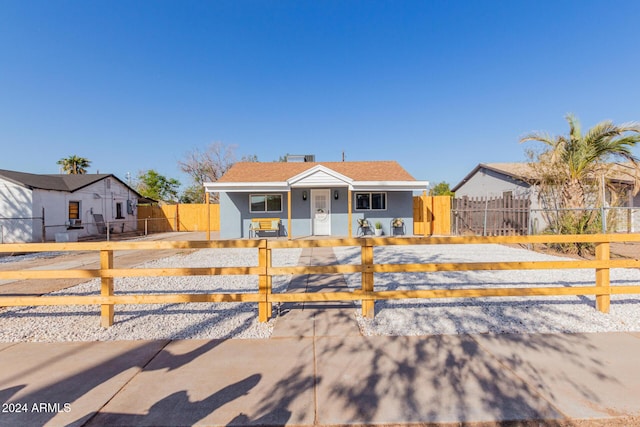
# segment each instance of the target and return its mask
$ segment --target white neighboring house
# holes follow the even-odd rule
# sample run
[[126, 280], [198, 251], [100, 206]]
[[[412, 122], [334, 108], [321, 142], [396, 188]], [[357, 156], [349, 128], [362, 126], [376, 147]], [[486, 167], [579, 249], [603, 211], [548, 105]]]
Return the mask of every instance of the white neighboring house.
[[109, 232], [118, 233], [137, 230], [137, 205], [142, 196], [118, 178], [111, 174], [44, 174], [34, 174], [5, 170], [0, 170], [0, 243], [35, 242], [52, 241], [57, 239], [73, 241], [80, 237], [105, 234], [109, 224]]

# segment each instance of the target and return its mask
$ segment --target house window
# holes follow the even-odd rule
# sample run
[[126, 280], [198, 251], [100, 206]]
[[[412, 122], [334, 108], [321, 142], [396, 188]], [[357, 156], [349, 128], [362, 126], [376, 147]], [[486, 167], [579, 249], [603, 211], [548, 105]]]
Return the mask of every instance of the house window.
[[355, 210], [386, 210], [386, 193], [355, 193]]
[[116, 204], [116, 219], [124, 219], [123, 212], [123, 203], [119, 202], [117, 203]]
[[250, 213], [271, 212], [282, 212], [282, 194], [251, 194], [250, 197]]
[[80, 218], [80, 202], [78, 201], [70, 201], [69, 204], [69, 212], [68, 216], [69, 220], [79, 220]]

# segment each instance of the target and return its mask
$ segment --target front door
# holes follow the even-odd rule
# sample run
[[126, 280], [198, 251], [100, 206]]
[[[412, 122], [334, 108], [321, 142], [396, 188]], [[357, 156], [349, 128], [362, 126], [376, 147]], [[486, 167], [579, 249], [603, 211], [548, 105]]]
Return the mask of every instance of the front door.
[[311, 204], [312, 226], [312, 235], [331, 235], [331, 200], [330, 196], [331, 194], [329, 189], [322, 189], [320, 190], [311, 190]]

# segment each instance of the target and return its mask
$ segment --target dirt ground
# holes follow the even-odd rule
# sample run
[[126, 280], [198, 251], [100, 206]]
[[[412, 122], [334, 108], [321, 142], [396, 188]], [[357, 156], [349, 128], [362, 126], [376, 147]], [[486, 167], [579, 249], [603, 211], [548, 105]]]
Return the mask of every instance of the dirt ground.
[[[611, 243], [611, 259], [640, 259], [640, 243], [636, 242], [629, 242], [627, 243]], [[539, 244], [531, 246], [532, 245], [525, 245], [517, 244], [511, 245], [507, 244], [507, 246], [529, 249], [538, 252], [547, 254], [580, 259], [595, 259], [594, 255], [585, 254], [581, 256], [574, 254], [563, 253]]]

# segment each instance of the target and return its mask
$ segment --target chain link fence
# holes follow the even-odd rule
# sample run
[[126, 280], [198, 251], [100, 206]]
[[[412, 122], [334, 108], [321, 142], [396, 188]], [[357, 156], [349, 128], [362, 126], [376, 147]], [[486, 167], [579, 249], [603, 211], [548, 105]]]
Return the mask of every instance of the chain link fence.
[[61, 224], [46, 224], [43, 217], [25, 217], [23, 218], [0, 218], [0, 244], [7, 243], [23, 243], [56, 241], [57, 242], [67, 242], [87, 240], [105, 241], [116, 240], [126, 237], [138, 236], [173, 231], [176, 218], [147, 218], [135, 220], [123, 220], [78, 222]]
[[577, 229], [567, 233], [567, 222], [572, 222], [581, 228], [579, 234], [612, 233], [633, 233], [640, 232], [640, 207], [605, 207], [582, 209], [534, 209], [529, 206], [498, 206], [483, 202], [482, 203], [468, 204], [462, 207], [454, 205], [451, 212], [452, 223], [452, 234], [457, 235], [471, 235], [492, 236], [515, 235], [533, 235], [546, 233], [567, 234], [578, 233]]

